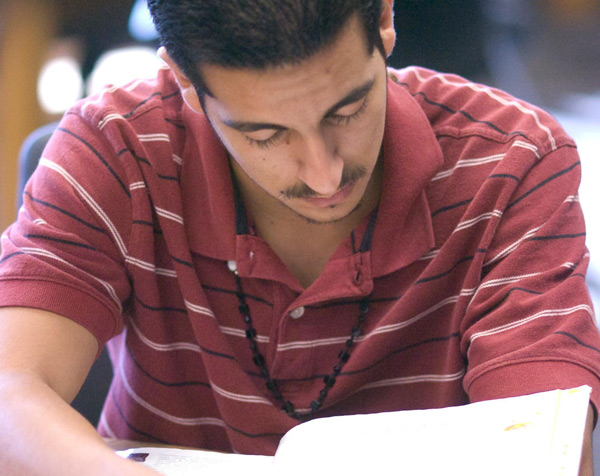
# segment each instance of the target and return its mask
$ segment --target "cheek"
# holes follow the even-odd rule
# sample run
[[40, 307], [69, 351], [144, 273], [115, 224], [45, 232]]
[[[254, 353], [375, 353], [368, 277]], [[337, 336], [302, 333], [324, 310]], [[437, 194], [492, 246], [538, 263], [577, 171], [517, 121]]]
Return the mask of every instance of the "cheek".
[[227, 150], [229, 154], [238, 164], [244, 171], [250, 175], [253, 169], [266, 167], [267, 161], [267, 157], [263, 154], [257, 154], [253, 147], [248, 142], [242, 138], [225, 134], [221, 131], [216, 131], [219, 138]]
[[337, 140], [338, 146], [338, 150], [342, 156], [348, 158], [354, 157], [358, 161], [363, 163], [379, 155], [385, 124], [385, 96], [378, 99], [372, 98], [371, 108], [367, 110], [363, 116], [339, 130]]
[[224, 129], [213, 124], [213, 129], [228, 152], [230, 156], [246, 174], [256, 182], [264, 186], [270, 184], [276, 187], [276, 184], [288, 180], [289, 170], [283, 166], [286, 160], [282, 160], [282, 153], [277, 153], [266, 150], [260, 150], [253, 146], [240, 135]]
[[338, 153], [344, 158], [352, 162], [358, 162], [363, 163], [371, 158], [378, 156], [383, 134], [383, 121], [379, 121], [373, 120], [357, 123], [338, 133], [337, 141], [338, 145]]
[[277, 188], [282, 183], [288, 183], [292, 174], [291, 168], [289, 165], [290, 161], [285, 160], [282, 153], [261, 151], [257, 151], [251, 147], [237, 147], [232, 150], [232, 155], [238, 164], [245, 172], [250, 177], [256, 182], [268, 188], [272, 187]]

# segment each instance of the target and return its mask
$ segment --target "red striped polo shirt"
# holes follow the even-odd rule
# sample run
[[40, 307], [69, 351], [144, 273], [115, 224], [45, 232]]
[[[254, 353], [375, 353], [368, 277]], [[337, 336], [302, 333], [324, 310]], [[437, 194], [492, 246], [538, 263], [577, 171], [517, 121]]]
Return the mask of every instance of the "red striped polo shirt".
[[600, 340], [585, 282], [588, 255], [578, 189], [581, 166], [574, 143], [548, 114], [497, 90], [426, 69], [410, 68], [389, 73], [384, 152], [384, 186], [379, 206], [336, 250], [319, 279], [304, 290], [263, 240], [255, 234], [241, 202], [235, 199], [226, 152], [204, 117], [186, 108], [171, 73], [161, 69], [156, 79], [108, 89], [75, 105], [64, 117], [28, 187], [18, 221], [3, 234], [0, 264], [0, 305], [39, 307], [65, 316], [88, 328], [102, 345], [108, 342], [116, 373], [98, 428], [103, 435], [244, 453], [272, 454], [283, 434], [299, 422], [287, 415], [266, 387], [265, 377], [254, 363], [237, 295], [247, 303], [256, 333], [256, 344], [281, 392], [302, 414], [321, 392], [357, 322], [360, 302], [366, 298], [370, 309], [350, 350], [350, 356], [315, 416], [440, 407], [589, 383], [596, 408], [600, 399]]

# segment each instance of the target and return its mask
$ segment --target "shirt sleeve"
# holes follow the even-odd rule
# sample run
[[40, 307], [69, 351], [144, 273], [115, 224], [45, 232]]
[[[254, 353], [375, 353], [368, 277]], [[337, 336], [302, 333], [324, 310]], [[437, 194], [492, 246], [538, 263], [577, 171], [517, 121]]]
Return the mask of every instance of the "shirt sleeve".
[[101, 346], [123, 328], [123, 313], [131, 292], [125, 266], [131, 219], [131, 195], [127, 186], [130, 172], [120, 163], [118, 151], [98, 129], [87, 124], [81, 116], [72, 112], [65, 116], [50, 140], [31, 179], [26, 186], [23, 205], [19, 211], [17, 221], [6, 230], [2, 237], [2, 254], [0, 258], [0, 306], [19, 306], [37, 308], [57, 313], [78, 322], [93, 333]]
[[469, 363], [464, 385], [472, 401], [531, 393], [532, 387], [538, 391], [573, 387], [585, 384], [593, 386], [592, 401], [597, 409], [600, 401], [600, 338], [585, 277], [590, 257], [585, 244], [585, 227], [578, 194], [581, 166], [575, 147], [571, 144], [566, 144], [537, 159], [533, 166], [525, 168], [517, 158], [506, 160], [505, 168], [499, 175], [519, 183], [507, 198], [498, 193], [495, 209], [501, 217], [487, 234], [489, 238], [483, 243], [482, 278], [468, 307], [463, 323], [461, 349]]

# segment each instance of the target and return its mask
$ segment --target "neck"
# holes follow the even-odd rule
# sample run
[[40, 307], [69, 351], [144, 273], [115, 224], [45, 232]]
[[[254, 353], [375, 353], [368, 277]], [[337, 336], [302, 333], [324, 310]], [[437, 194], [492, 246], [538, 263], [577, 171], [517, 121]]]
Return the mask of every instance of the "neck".
[[380, 158], [374, 170], [359, 206], [352, 212], [341, 219], [326, 223], [314, 223], [285, 206], [277, 199], [269, 195], [259, 187], [232, 161], [234, 177], [240, 189], [245, 208], [251, 217], [258, 233], [269, 245], [304, 288], [313, 283], [322, 272], [328, 260], [340, 244], [361, 221], [377, 207], [380, 195], [383, 165]]

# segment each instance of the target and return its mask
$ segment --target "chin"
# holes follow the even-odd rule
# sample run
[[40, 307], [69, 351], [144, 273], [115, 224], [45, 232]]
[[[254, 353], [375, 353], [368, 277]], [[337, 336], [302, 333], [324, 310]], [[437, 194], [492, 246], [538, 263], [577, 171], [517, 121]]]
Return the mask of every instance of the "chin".
[[341, 210], [342, 206], [336, 206], [324, 209], [322, 213], [311, 213], [310, 215], [307, 213], [292, 209], [296, 214], [300, 218], [311, 224], [324, 225], [338, 223], [351, 216], [361, 208], [362, 201], [359, 201], [353, 208], [348, 211]]

